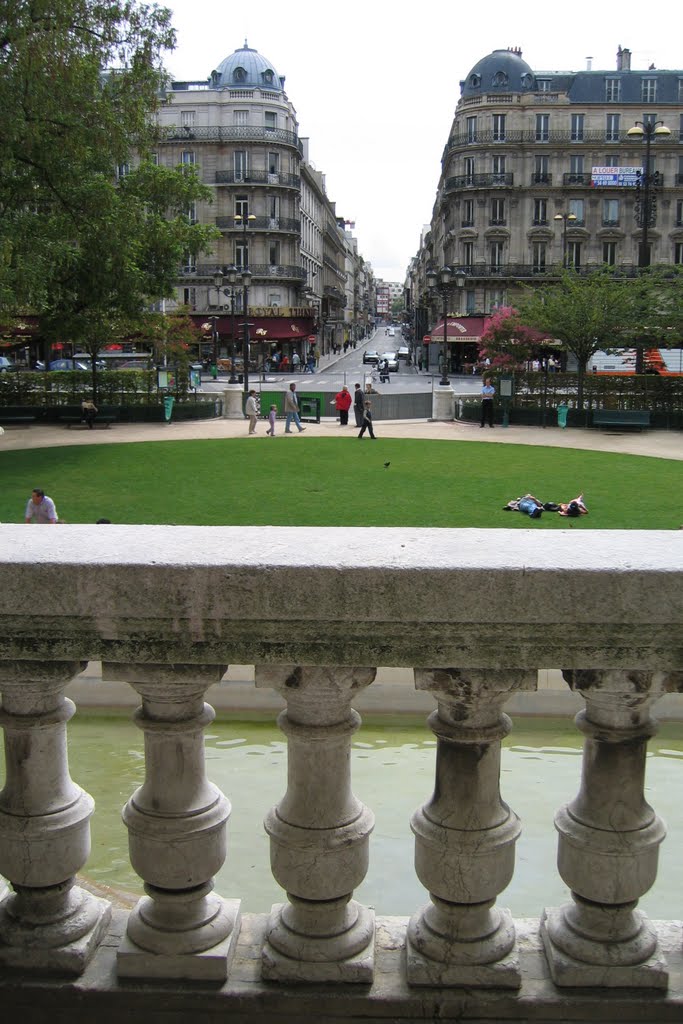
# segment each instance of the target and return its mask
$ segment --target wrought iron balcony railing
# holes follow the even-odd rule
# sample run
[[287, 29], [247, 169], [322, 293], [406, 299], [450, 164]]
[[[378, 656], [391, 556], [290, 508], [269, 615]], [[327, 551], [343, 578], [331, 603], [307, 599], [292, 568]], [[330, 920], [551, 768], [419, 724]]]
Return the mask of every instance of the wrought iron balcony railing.
[[295, 133], [282, 129], [271, 129], [264, 126], [232, 126], [194, 126], [190, 127], [168, 126], [160, 126], [158, 144], [170, 144], [187, 143], [192, 141], [205, 142], [271, 142], [295, 148], [303, 156], [303, 145]]
[[[593, 144], [615, 143], [614, 133], [608, 133], [604, 128], [585, 130], [580, 138], [570, 130], [550, 130], [531, 128], [506, 131], [504, 139], [499, 138], [494, 130], [477, 130], [475, 134], [465, 131], [450, 137], [446, 148], [447, 152], [456, 149], [490, 145], [500, 146], [503, 142], [507, 144], [532, 144], [536, 143], [566, 145]], [[657, 146], [677, 141], [674, 135], [657, 140]], [[623, 136], [619, 141], [632, 147], [632, 141]]]
[[[300, 234], [300, 222], [299, 218], [267, 217], [258, 216], [253, 220], [249, 220], [249, 233], [256, 231], [275, 232], [282, 232]], [[241, 232], [243, 231], [243, 225], [241, 221], [236, 222], [234, 217], [217, 216], [215, 220], [216, 226], [223, 230]]]
[[447, 179], [444, 186], [444, 192], [448, 193], [460, 189], [478, 188], [502, 186], [507, 187], [514, 185], [514, 176], [512, 172], [506, 172], [504, 173], [491, 173], [469, 174], [454, 176]]
[[[262, 279], [275, 278], [294, 280], [305, 280], [307, 276], [305, 269], [297, 266], [279, 264], [275, 265], [250, 263], [248, 268], [254, 278]], [[180, 269], [183, 277], [202, 278], [212, 281], [216, 271], [216, 263], [208, 264], [198, 264], [195, 268], [186, 267]]]
[[280, 186], [300, 190], [301, 184], [300, 176], [281, 172], [273, 173], [263, 170], [236, 171], [232, 170], [221, 170], [216, 172], [215, 180], [217, 184], [265, 184], [271, 186]]

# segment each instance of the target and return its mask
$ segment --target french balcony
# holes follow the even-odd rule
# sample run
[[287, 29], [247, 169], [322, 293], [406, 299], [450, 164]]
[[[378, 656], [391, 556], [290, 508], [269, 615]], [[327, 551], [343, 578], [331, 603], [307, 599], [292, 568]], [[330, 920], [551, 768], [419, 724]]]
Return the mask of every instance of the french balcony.
[[[584, 130], [581, 134], [570, 130], [557, 130], [543, 127], [527, 129], [506, 130], [504, 139], [500, 139], [494, 130], [477, 129], [474, 135], [466, 131], [456, 135], [452, 135], [447, 143], [446, 152], [481, 146], [485, 146], [504, 143], [508, 145], [551, 144], [561, 145], [582, 144], [605, 144], [607, 134], [605, 128]], [[623, 137], [620, 139], [612, 137], [608, 141], [632, 145], [631, 141]], [[674, 135], [669, 139], [656, 142], [658, 146], [677, 141]]]
[[[590, 531], [578, 539], [569, 532], [390, 529], [379, 551], [375, 530], [318, 529], [64, 526], [58, 532], [0, 526], [0, 682], [6, 770], [0, 805], [0, 914], [0, 993], [8, 1020], [126, 1021], [133, 1024], [229, 1018], [245, 1022], [390, 1020], [679, 1022], [683, 1002], [681, 892], [670, 892], [672, 920], [650, 920], [637, 903], [657, 882], [659, 853], [667, 832], [646, 789], [647, 752], [660, 697], [683, 691], [680, 626], [683, 615], [683, 563], [672, 554], [671, 533]], [[353, 896], [367, 873], [375, 813], [353, 789], [350, 750], [353, 734], [364, 735], [355, 699], [374, 684], [378, 665], [412, 669], [415, 688], [434, 700], [424, 733], [434, 743], [434, 760], [421, 805], [402, 809], [414, 839], [414, 857], [390, 870], [416, 874], [426, 893], [410, 917], [382, 917]], [[229, 857], [230, 796], [212, 781], [203, 738], [216, 715], [205, 696], [231, 663], [255, 665], [255, 687], [275, 692], [284, 707], [277, 719], [287, 745], [287, 780], [275, 806], [262, 808], [273, 876], [284, 892], [269, 914], [243, 913], [239, 891], [215, 892], [214, 878]], [[525, 917], [516, 919], [499, 901], [516, 872], [515, 848], [524, 826], [501, 768], [501, 742], [512, 728], [515, 702], [536, 689], [539, 667], [558, 666], [581, 706], [575, 725], [583, 737], [583, 760], [546, 827], [557, 839], [557, 871], [568, 892], [560, 906], [549, 906], [539, 877]], [[146, 894], [128, 911], [78, 884], [88, 865], [93, 800], [69, 768], [69, 721], [78, 709], [64, 691], [87, 661], [100, 660], [104, 679], [125, 680], [140, 702], [133, 718], [144, 736], [144, 768], [133, 792], [120, 779], [130, 861]]]
[[552, 185], [552, 174], [545, 172], [533, 172], [531, 176], [531, 184], [538, 185]]
[[[262, 264], [250, 263], [248, 268], [254, 279], [269, 279], [276, 278], [299, 281], [306, 279], [306, 270], [299, 266], [276, 264]], [[181, 277], [191, 277], [196, 280], [204, 278], [212, 282], [216, 271], [216, 263], [208, 264], [199, 264], [194, 267], [188, 266], [181, 268]]]
[[160, 126], [158, 144], [183, 144], [193, 141], [208, 143], [275, 143], [294, 148], [303, 156], [303, 145], [295, 133], [282, 129], [270, 128], [263, 126], [222, 125], [214, 126], [203, 126], [196, 125], [187, 127], [171, 126]]
[[288, 173], [276, 172], [271, 172], [264, 170], [237, 171], [233, 170], [221, 170], [216, 172], [215, 178], [216, 184], [249, 184], [273, 186], [280, 186], [300, 191], [301, 180], [300, 176]]
[[[300, 218], [272, 217], [258, 216], [249, 221], [248, 233], [256, 231], [269, 233], [274, 232], [300, 235]], [[244, 229], [242, 221], [237, 221], [231, 216], [216, 216], [215, 221], [217, 227], [225, 231], [243, 233]]]

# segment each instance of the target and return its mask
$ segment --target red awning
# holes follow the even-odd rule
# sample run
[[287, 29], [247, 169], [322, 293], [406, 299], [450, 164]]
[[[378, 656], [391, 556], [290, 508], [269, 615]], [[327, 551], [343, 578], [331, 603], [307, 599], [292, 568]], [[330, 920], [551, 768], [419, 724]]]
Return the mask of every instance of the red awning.
[[[250, 326], [249, 332], [251, 342], [278, 342], [288, 340], [305, 343], [313, 330], [313, 321], [309, 318], [285, 317], [252, 317], [248, 318]], [[231, 336], [233, 328], [233, 317], [223, 314], [217, 317], [217, 329], [220, 336], [224, 338]], [[236, 312], [234, 318], [235, 338], [242, 339], [244, 316], [242, 312]], [[213, 314], [193, 314], [192, 319], [203, 330], [203, 325], [212, 322]]]
[[[483, 332], [487, 317], [466, 316], [457, 318], [449, 316], [447, 319], [446, 336], [448, 342], [469, 343], [478, 343]], [[443, 342], [444, 334], [444, 322], [442, 317], [431, 330], [431, 339], [433, 343]]]

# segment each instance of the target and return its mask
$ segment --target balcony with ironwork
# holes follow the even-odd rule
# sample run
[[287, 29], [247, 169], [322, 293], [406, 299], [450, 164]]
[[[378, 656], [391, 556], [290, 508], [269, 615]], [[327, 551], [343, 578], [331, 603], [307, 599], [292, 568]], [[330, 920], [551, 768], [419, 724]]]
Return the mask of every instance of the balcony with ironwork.
[[279, 186], [300, 191], [301, 180], [299, 175], [278, 172], [274, 173], [264, 170], [237, 171], [233, 170], [220, 170], [216, 172], [215, 179], [216, 184], [258, 185]]
[[[605, 144], [607, 134], [604, 127], [599, 129], [587, 129], [580, 133], [570, 130], [554, 130], [542, 128], [506, 130], [504, 140], [499, 139], [495, 130], [477, 130], [474, 134], [466, 131], [450, 136], [444, 152], [458, 151], [479, 146], [499, 146], [503, 140], [508, 145], [526, 145], [540, 143], [545, 146], [555, 144], [559, 146], [587, 144]], [[624, 137], [618, 141], [630, 147], [632, 143]], [[658, 142], [658, 146], [667, 144], [667, 142]], [[610, 139], [612, 143], [618, 140]]]
[[[249, 233], [256, 231], [268, 233], [272, 232], [287, 233], [299, 235], [301, 223], [299, 218], [271, 217], [257, 216], [249, 221]], [[215, 220], [216, 226], [222, 230], [226, 231], [242, 233], [244, 229], [241, 218], [237, 222], [233, 216], [217, 216]]]
[[496, 187], [511, 187], [514, 183], [514, 174], [511, 172], [503, 173], [483, 173], [459, 175], [450, 177], [445, 181], [444, 190], [446, 194], [463, 189], [485, 188]]
[[157, 144], [175, 144], [193, 141], [212, 143], [275, 143], [294, 148], [303, 156], [303, 145], [296, 134], [287, 130], [260, 126], [228, 125], [194, 126], [185, 127], [173, 126], [160, 126]]
[[[552, 1022], [679, 1024], [683, 1005], [682, 894], [670, 891], [671, 919], [653, 921], [637, 903], [658, 883], [659, 852], [666, 849], [666, 828], [648, 784], [648, 746], [662, 702], [682, 692], [683, 563], [670, 531], [587, 531], [578, 539], [571, 531], [384, 529], [379, 547], [375, 530], [318, 528], [64, 526], [57, 532], [0, 525], [0, 685], [6, 769], [0, 816], [0, 877], [0, 996], [5, 1020], [155, 1024], [231, 1019], [250, 1024], [362, 1021]], [[356, 704], [374, 690], [379, 665], [410, 670], [415, 688], [433, 709], [424, 727], [434, 755], [418, 806], [403, 806], [400, 788], [390, 795], [414, 836], [414, 855], [389, 856], [387, 870], [420, 882], [425, 894], [410, 917], [380, 915], [356, 894], [367, 875], [376, 818], [366, 793], [353, 791], [351, 745], [363, 722]], [[239, 824], [240, 806], [216, 784], [204, 741], [219, 693], [226, 708], [231, 684], [220, 684], [228, 665], [253, 665], [256, 691], [273, 693], [288, 766], [276, 804], [260, 808], [270, 847], [270, 869], [283, 894], [269, 914], [247, 913], [235, 886], [216, 892], [215, 877], [230, 860], [229, 818]], [[93, 895], [81, 880], [88, 869], [93, 801], [74, 753], [77, 691], [66, 689], [89, 660], [102, 663], [102, 680], [118, 680], [138, 705], [133, 717], [145, 740], [138, 774], [109, 767], [121, 792], [129, 860], [146, 892], [130, 909], [112, 907], [108, 894]], [[584, 747], [544, 825], [558, 850], [545, 869], [559, 876], [565, 895], [552, 906], [542, 872], [533, 880], [524, 917], [504, 909], [504, 891], [519, 871], [515, 849], [525, 827], [501, 761], [502, 742], [547, 666], [560, 666]]]
[[552, 174], [543, 172], [533, 172], [531, 175], [531, 184], [536, 185], [552, 185]]
[[[274, 265], [268, 264], [249, 263], [249, 269], [254, 279], [263, 279], [276, 278], [299, 281], [306, 280], [307, 275], [304, 267], [279, 264]], [[212, 264], [199, 264], [192, 268], [188, 267], [180, 268], [182, 277], [190, 277], [195, 280], [205, 278], [211, 283], [216, 273], [216, 263]], [[242, 269], [238, 265], [238, 270]]]

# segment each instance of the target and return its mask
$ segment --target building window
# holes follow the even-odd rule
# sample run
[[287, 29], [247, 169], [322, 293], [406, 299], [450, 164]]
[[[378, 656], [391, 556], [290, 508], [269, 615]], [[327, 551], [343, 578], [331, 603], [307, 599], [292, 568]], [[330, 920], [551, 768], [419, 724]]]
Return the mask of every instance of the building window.
[[475, 159], [468, 157], [464, 159], [464, 170], [465, 184], [470, 185], [474, 184], [475, 168]]
[[642, 120], [644, 125], [650, 125], [654, 128], [656, 125], [657, 117], [656, 113], [648, 112], [644, 112], [642, 116]]
[[536, 119], [535, 140], [538, 142], [549, 142], [549, 114], [536, 114]]
[[605, 82], [605, 96], [606, 102], [620, 102], [621, 96], [621, 80], [618, 78], [607, 78]]
[[196, 161], [196, 155], [194, 151], [183, 151], [181, 154], [181, 164], [188, 166], [195, 165]]
[[683, 141], [683, 114], [680, 115], [679, 126], [679, 141]]
[[505, 184], [506, 166], [506, 157], [501, 155], [497, 155], [492, 157], [492, 166], [493, 184]]
[[466, 141], [469, 143], [476, 142], [477, 138], [477, 116], [471, 116], [466, 118]]
[[183, 264], [183, 273], [196, 273], [196, 257], [190, 253], [186, 253], [184, 257]]
[[656, 102], [657, 96], [657, 78], [643, 78], [641, 85], [641, 98], [643, 103], [652, 103]]
[[676, 227], [680, 227], [683, 226], [683, 200], [679, 199], [680, 200], [676, 200], [675, 223]]
[[281, 263], [280, 254], [280, 241], [271, 241], [269, 244], [269, 266], [277, 266]]
[[462, 256], [464, 269], [472, 270], [474, 265], [474, 243], [470, 241], [465, 241], [462, 246]]
[[547, 250], [547, 246], [545, 242], [534, 242], [532, 245], [532, 273], [540, 273], [544, 272], [546, 268]]
[[156, 152], [152, 152], [149, 157], [150, 163], [155, 166], [160, 166], [159, 154]]
[[602, 222], [603, 226], [617, 226], [619, 223], [619, 201], [616, 199], [603, 199]]
[[570, 137], [572, 142], [583, 141], [584, 137], [584, 114], [575, 113], [571, 115], [571, 120]]
[[194, 127], [195, 123], [195, 110], [185, 110], [180, 112], [180, 123], [182, 128], [190, 128]]
[[265, 85], [269, 86], [273, 84], [274, 79], [273, 70], [268, 69], [262, 73], [262, 78]]
[[491, 208], [490, 225], [503, 225], [506, 223], [505, 210], [505, 200], [501, 198], [495, 198], [491, 200]]
[[234, 125], [239, 126], [244, 126], [248, 125], [249, 114], [248, 110], [234, 110], [233, 115], [233, 121]]
[[117, 165], [116, 172], [116, 176], [117, 180], [121, 180], [127, 176], [130, 172], [130, 165], [127, 163], [122, 163]]
[[550, 183], [549, 164], [549, 156], [536, 156], [534, 164], [534, 183]]
[[191, 202], [186, 209], [186, 215], [190, 224], [197, 224], [197, 217], [196, 202]]
[[538, 92], [549, 92], [551, 89], [551, 79], [542, 79], [538, 78], [536, 82]]
[[611, 142], [620, 142], [620, 114], [613, 113], [608, 113], [606, 116], [606, 141]]
[[235, 196], [234, 205], [234, 211], [235, 217], [241, 217], [241, 222], [240, 227], [247, 222], [247, 219], [249, 215], [249, 201], [247, 195], [239, 194]]
[[475, 290], [467, 290], [465, 293], [465, 308], [466, 314], [471, 315], [475, 313], [476, 309], [475, 294]]
[[239, 182], [246, 179], [248, 168], [248, 156], [247, 151], [236, 150], [233, 155], [234, 165], [234, 180]]
[[570, 199], [568, 205], [568, 213], [576, 218], [570, 223], [576, 226], [585, 224], [585, 204], [583, 199]]
[[280, 169], [280, 154], [277, 152], [268, 152], [268, 171], [269, 175], [279, 175]]
[[579, 184], [583, 183], [584, 163], [584, 156], [574, 155], [570, 157], [570, 166], [568, 184]]
[[193, 309], [196, 305], [196, 288], [192, 287], [193, 288], [183, 288], [183, 304], [184, 305]]
[[620, 167], [620, 159], [618, 155], [612, 153], [606, 155], [604, 159], [605, 161], [604, 166], [613, 167]]
[[237, 67], [233, 72], [233, 81], [237, 83], [241, 83], [245, 82], [247, 78], [247, 74], [245, 69], [241, 67]]
[[497, 71], [494, 75], [492, 81], [492, 86], [495, 88], [505, 88], [508, 84], [508, 77], [506, 73], [501, 71]]
[[474, 226], [474, 201], [470, 199], [463, 200], [462, 209], [462, 216], [461, 227], [470, 227]]
[[602, 259], [603, 263], [612, 266], [616, 265], [617, 247], [617, 243], [613, 241], [603, 242], [602, 251]]
[[493, 117], [493, 142], [501, 142], [506, 140], [506, 114], [495, 114]]
[[543, 198], [535, 198], [533, 201], [533, 225], [545, 225], [548, 223], [547, 210], [547, 199]]
[[487, 309], [491, 312], [505, 305], [505, 290], [502, 288], [489, 289], [487, 293]]
[[493, 273], [501, 270], [504, 262], [504, 241], [494, 241], [490, 243], [489, 250], [489, 255], [490, 269]]
[[268, 215], [271, 220], [279, 220], [280, 214], [280, 197], [278, 196], [272, 195], [267, 197], [267, 201]]
[[674, 246], [674, 264], [679, 265], [683, 265], [683, 242], [676, 242]]
[[569, 266], [572, 266], [576, 269], [580, 269], [582, 256], [582, 246], [581, 242], [571, 241], [567, 245], [567, 261]]
[[678, 78], [678, 103], [683, 102], [683, 78]]
[[267, 131], [275, 131], [277, 127], [277, 112], [266, 111], [264, 114], [264, 124]]
[[249, 266], [249, 246], [240, 240], [235, 243], [235, 265], [239, 268], [244, 268]]
[[481, 76], [477, 74], [472, 74], [469, 79], [469, 86], [474, 89], [479, 88], [481, 84]]

